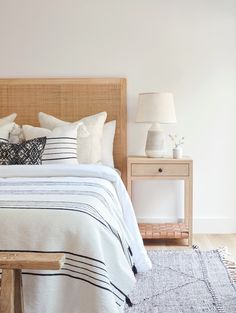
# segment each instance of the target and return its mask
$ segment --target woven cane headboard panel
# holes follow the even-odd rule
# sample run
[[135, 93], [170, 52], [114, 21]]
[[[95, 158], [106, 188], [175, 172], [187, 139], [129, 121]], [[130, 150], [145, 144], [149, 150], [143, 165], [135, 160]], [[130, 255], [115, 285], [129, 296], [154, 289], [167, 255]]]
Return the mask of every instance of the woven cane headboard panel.
[[14, 112], [18, 114], [16, 122], [19, 124], [25, 124], [38, 125], [38, 120], [37, 113], [41, 111], [50, 114], [67, 121], [76, 121], [83, 117], [103, 111], [108, 113], [107, 121], [115, 119], [117, 123], [116, 133], [114, 147], [114, 154], [115, 166], [121, 171], [123, 180], [126, 183], [126, 167], [127, 145], [127, 129], [126, 106], [126, 79], [120, 78], [55, 78], [23, 79], [0, 79], [0, 118]]

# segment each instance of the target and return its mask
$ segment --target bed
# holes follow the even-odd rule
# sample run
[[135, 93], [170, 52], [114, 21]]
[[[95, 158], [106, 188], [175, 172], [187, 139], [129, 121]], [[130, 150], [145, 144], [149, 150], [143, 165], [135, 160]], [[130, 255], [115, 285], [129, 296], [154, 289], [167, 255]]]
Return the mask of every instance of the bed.
[[114, 162], [121, 175], [113, 169], [103, 165], [93, 164], [67, 165], [56, 164], [52, 165], [0, 165], [0, 251], [64, 252], [66, 256], [66, 263], [60, 272], [24, 271], [25, 304], [27, 313], [51, 312], [90, 313], [114, 313], [123, 312], [125, 303], [129, 304], [129, 295], [135, 283], [135, 272], [148, 270], [151, 266], [141, 239], [130, 199], [125, 188], [126, 174], [126, 80], [119, 78], [53, 78], [49, 79], [0, 79], [0, 116], [5, 116], [13, 112], [18, 113], [17, 124], [38, 125], [37, 113], [42, 111], [68, 121], [72, 121], [103, 111], [107, 112], [109, 121], [115, 119], [117, 123], [114, 147]]

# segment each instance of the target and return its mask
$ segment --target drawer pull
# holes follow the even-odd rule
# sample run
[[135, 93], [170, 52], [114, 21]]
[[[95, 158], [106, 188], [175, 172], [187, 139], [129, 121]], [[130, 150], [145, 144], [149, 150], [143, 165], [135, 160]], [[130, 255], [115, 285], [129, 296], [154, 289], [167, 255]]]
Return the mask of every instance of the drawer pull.
[[163, 171], [162, 167], [161, 169], [160, 167], [158, 170], [159, 173], [162, 173]]

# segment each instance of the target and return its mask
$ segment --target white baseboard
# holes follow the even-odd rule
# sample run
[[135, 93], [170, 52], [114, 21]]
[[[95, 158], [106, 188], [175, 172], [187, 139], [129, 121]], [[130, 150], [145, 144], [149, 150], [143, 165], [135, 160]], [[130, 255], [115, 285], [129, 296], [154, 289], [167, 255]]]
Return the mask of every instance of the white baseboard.
[[193, 232], [201, 234], [201, 233], [216, 234], [223, 234], [236, 233], [236, 218], [195, 218], [193, 224]]
[[[236, 233], [236, 218], [194, 218], [193, 225], [193, 232], [197, 234], [225, 234]], [[155, 223], [176, 222], [176, 219], [164, 218], [148, 218], [140, 217], [139, 219], [138, 217], [138, 222], [143, 223], [147, 223], [151, 222]]]

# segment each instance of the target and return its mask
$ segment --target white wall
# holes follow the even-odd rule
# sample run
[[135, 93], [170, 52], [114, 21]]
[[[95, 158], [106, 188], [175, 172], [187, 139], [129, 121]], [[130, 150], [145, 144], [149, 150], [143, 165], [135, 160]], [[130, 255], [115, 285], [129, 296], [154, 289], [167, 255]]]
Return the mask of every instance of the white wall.
[[[167, 132], [175, 131], [186, 137], [185, 153], [194, 158], [194, 226], [196, 232], [236, 232], [236, 53], [236, 0], [92, 0], [0, 0], [0, 77], [29, 76], [119, 76], [128, 78], [128, 154], [143, 154], [147, 126], [134, 124], [138, 93], [144, 91], [172, 91], [175, 97], [178, 125], [166, 127]], [[134, 196], [135, 207], [140, 217], [156, 217], [156, 208], [160, 211], [158, 216], [165, 217], [175, 208], [179, 210], [180, 202], [176, 202], [176, 194], [169, 196], [169, 192], [181, 189], [179, 184], [170, 183], [163, 185], [154, 181], [135, 185]], [[155, 190], [161, 190], [157, 195]]]

